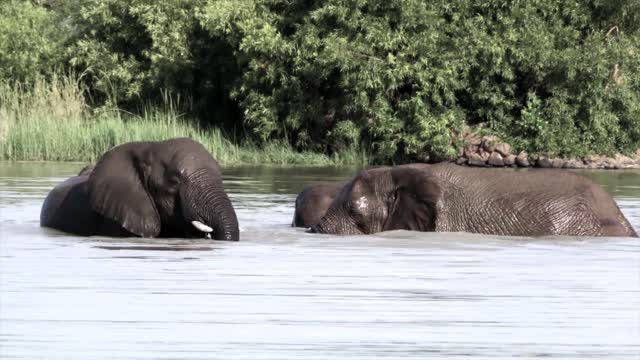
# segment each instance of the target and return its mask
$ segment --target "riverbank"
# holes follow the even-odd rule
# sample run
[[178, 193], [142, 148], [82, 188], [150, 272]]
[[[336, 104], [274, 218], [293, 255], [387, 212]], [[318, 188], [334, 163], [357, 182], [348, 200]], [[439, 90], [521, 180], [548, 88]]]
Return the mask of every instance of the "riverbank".
[[[251, 144], [238, 144], [227, 137], [217, 128], [204, 129], [170, 111], [151, 110], [143, 115], [122, 114], [116, 111], [105, 111], [92, 115], [60, 117], [56, 112], [43, 112], [22, 117], [16, 115], [8, 117], [5, 110], [0, 108], [0, 160], [19, 161], [62, 161], [93, 162], [113, 146], [132, 141], [155, 141], [178, 137], [189, 137], [203, 144], [222, 165], [302, 165], [335, 166], [341, 165], [364, 166], [370, 164], [370, 156], [363, 150], [356, 147], [332, 156], [310, 152], [298, 152], [285, 143], [272, 143], [262, 147]], [[515, 151], [510, 144], [501, 141], [494, 135], [474, 135], [466, 137], [455, 163], [463, 166], [486, 167], [498, 167], [588, 169], [640, 169], [640, 148], [632, 157], [617, 153], [613, 156], [595, 155], [580, 157], [556, 157], [540, 155], [530, 155], [523, 151]]]
[[478, 167], [520, 167], [525, 168], [529, 167], [548, 168], [583, 169], [640, 169], [640, 149], [630, 156], [618, 153], [612, 156], [600, 155], [593, 155], [578, 157], [565, 157], [538, 155], [530, 155], [523, 151], [515, 151], [510, 144], [502, 141], [497, 136], [489, 135], [469, 134], [464, 137], [463, 146], [456, 161], [457, 164]]
[[[112, 107], [91, 108], [86, 102], [86, 92], [78, 80], [71, 77], [59, 77], [47, 82], [37, 81], [34, 86], [26, 88], [16, 85], [0, 84], [0, 160], [21, 161], [69, 161], [92, 162], [113, 146], [132, 141], [157, 140], [179, 137], [189, 137], [203, 144], [222, 165], [310, 165], [329, 166], [342, 165], [363, 166], [371, 164], [372, 155], [361, 146], [343, 146], [341, 152], [333, 155], [311, 152], [298, 152], [285, 141], [273, 142], [261, 146], [248, 142], [241, 142], [223, 133], [220, 129], [213, 127], [203, 128], [195, 121], [178, 113], [175, 106], [169, 98], [161, 107], [150, 107], [138, 115], [125, 112]], [[613, 156], [554, 157], [541, 155], [530, 155], [525, 152], [516, 150], [509, 144], [492, 135], [481, 135], [468, 130], [464, 134], [456, 161], [458, 165], [489, 167], [518, 167], [616, 169], [640, 168], [640, 149], [630, 157], [619, 153]]]
[[173, 113], [153, 112], [140, 116], [125, 116], [111, 113], [75, 122], [70, 121], [58, 122], [50, 119], [40, 120], [27, 119], [9, 122], [0, 141], [0, 159], [16, 161], [74, 161], [89, 162], [94, 161], [113, 146], [132, 141], [155, 141], [178, 137], [189, 137], [203, 144], [222, 165], [351, 165], [365, 164], [369, 161], [367, 155], [356, 150], [338, 154], [334, 156], [309, 152], [298, 152], [283, 143], [272, 143], [262, 147], [250, 144], [238, 144], [229, 139], [218, 128], [203, 129], [190, 122], [180, 120]]
[[284, 142], [272, 142], [264, 146], [236, 141], [217, 128], [202, 128], [198, 123], [179, 114], [170, 101], [158, 108], [151, 107], [139, 115], [130, 114], [113, 108], [92, 109], [87, 105], [82, 87], [68, 76], [48, 82], [38, 82], [30, 88], [0, 84], [0, 160], [25, 161], [75, 161], [92, 162], [113, 146], [131, 141], [160, 140], [178, 137], [189, 137], [203, 144], [222, 165], [360, 165], [369, 163], [369, 158], [365, 152], [353, 147], [333, 156], [310, 152], [299, 152]]

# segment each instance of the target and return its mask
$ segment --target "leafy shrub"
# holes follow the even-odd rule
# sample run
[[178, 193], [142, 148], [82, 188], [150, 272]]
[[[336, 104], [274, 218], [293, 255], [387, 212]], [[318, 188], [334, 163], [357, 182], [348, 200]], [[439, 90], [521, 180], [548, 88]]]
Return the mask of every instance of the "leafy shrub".
[[28, 83], [33, 81], [41, 75], [50, 75], [58, 68], [62, 68], [64, 35], [56, 27], [57, 23], [55, 15], [42, 7], [27, 1], [17, 0], [3, 0], [0, 4], [0, 81], [16, 81]]
[[492, 130], [512, 140], [519, 148], [538, 153], [544, 152], [555, 155], [578, 155], [591, 152], [608, 153], [619, 151], [631, 152], [640, 146], [640, 120], [636, 110], [640, 94], [637, 81], [640, 72], [638, 48], [639, 38], [637, 22], [628, 21], [640, 15], [640, 3], [633, 1], [619, 1], [612, 7], [609, 2], [595, 1], [570, 2], [546, 0], [523, 2], [512, 1], [506, 6], [504, 1], [474, 2], [478, 5], [467, 8], [464, 4], [452, 12], [460, 15], [470, 10], [461, 27], [467, 36], [460, 36], [462, 55], [470, 60], [469, 88], [459, 95], [470, 122], [487, 122]]
[[[233, 92], [244, 112], [244, 120], [256, 137], [265, 141], [284, 137], [301, 148], [330, 149], [339, 148], [338, 142], [365, 141], [380, 161], [419, 156], [426, 153], [439, 159], [455, 156], [456, 135], [464, 121], [469, 124], [486, 123], [489, 130], [502, 136], [524, 150], [564, 155], [597, 152], [631, 151], [640, 146], [640, 119], [637, 115], [638, 93], [638, 19], [640, 7], [635, 1], [618, 1], [615, 7], [604, 1], [565, 2], [556, 0], [516, 1], [403, 1], [365, 0], [292, 3], [283, 0], [243, 2], [223, 1], [208, 2], [201, 17], [203, 25], [213, 36], [226, 39], [235, 52], [242, 75]], [[617, 66], [622, 77], [612, 80], [612, 72]], [[348, 128], [349, 137], [334, 136]]]
[[70, 56], [70, 65], [85, 73], [97, 103], [121, 106], [134, 111], [147, 103], [162, 102], [166, 96], [173, 96], [183, 110], [192, 112], [210, 124], [231, 127], [238, 118], [237, 107], [229, 98], [230, 87], [237, 73], [235, 60], [223, 43], [211, 38], [208, 33], [201, 29], [195, 15], [198, 8], [204, 4], [206, 0], [136, 0], [132, 1], [114, 0], [96, 1], [80, 0], [75, 14], [70, 14], [77, 28]]
[[463, 119], [461, 110], [456, 103], [455, 91], [464, 86], [458, 74], [465, 62], [452, 52], [450, 40], [439, 28], [444, 20], [422, 1], [369, 1], [332, 1], [291, 4], [286, 1], [256, 1], [237, 6], [235, 1], [211, 1], [203, 12], [203, 25], [215, 36], [226, 37], [236, 51], [236, 57], [243, 60], [243, 74], [233, 94], [244, 110], [245, 122], [251, 125], [254, 135], [264, 141], [285, 136], [301, 148], [312, 148], [323, 150], [340, 147], [339, 141], [364, 141], [371, 144], [371, 150], [382, 160], [429, 151], [451, 157], [454, 153], [450, 131], [460, 127]]

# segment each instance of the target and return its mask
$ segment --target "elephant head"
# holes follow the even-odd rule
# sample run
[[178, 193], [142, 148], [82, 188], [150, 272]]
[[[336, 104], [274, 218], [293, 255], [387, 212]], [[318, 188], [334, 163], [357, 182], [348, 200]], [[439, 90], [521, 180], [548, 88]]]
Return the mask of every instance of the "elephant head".
[[144, 237], [170, 236], [183, 237], [201, 236], [210, 231], [214, 239], [236, 241], [239, 237], [237, 217], [231, 203], [224, 190], [218, 163], [201, 144], [186, 138], [180, 138], [157, 142], [134, 142], [116, 146], [103, 155], [89, 175], [88, 184], [89, 203], [93, 210], [103, 216], [120, 224], [124, 229], [133, 234]]
[[436, 226], [437, 208], [437, 203], [440, 197], [441, 190], [435, 178], [423, 171], [422, 165], [406, 165], [395, 167], [383, 167], [360, 172], [357, 176], [344, 186], [320, 222], [311, 227], [311, 232], [341, 234], [370, 234], [383, 231], [400, 229], [422, 231], [434, 231]]
[[295, 210], [292, 225], [294, 227], [309, 227], [319, 222], [322, 217], [331, 205], [334, 199], [346, 183], [341, 182], [339, 183], [318, 183], [307, 186], [303, 190], [297, 197], [295, 203]]

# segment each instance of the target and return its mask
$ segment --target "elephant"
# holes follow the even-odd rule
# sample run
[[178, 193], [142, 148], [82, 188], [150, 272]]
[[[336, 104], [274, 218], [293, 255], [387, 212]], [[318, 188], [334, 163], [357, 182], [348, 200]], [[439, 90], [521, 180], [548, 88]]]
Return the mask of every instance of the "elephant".
[[383, 231], [404, 229], [417, 231], [458, 232], [521, 236], [567, 235], [572, 236], [638, 236], [611, 196], [599, 186], [583, 176], [563, 170], [535, 169], [523, 172], [500, 169], [488, 169], [464, 167], [448, 163], [434, 164], [413, 164], [364, 170], [356, 175], [340, 192], [321, 220], [310, 228], [310, 232], [334, 234], [371, 234]]
[[201, 144], [186, 137], [155, 142], [131, 142], [116, 146], [108, 151], [93, 165], [87, 166], [76, 176], [70, 178], [53, 188], [46, 197], [41, 210], [40, 225], [70, 233], [87, 236], [95, 235], [114, 236], [165, 237], [212, 237], [217, 240], [239, 241], [239, 229], [236, 213], [224, 189], [218, 163]]
[[307, 228], [317, 223], [325, 213], [330, 206], [336, 196], [345, 184], [343, 181], [338, 183], [319, 183], [306, 186], [299, 194], [296, 199], [294, 217], [292, 223], [292, 227], [303, 227]]
[[78, 174], [78, 176], [86, 175], [90, 175], [93, 170], [95, 166], [95, 164], [90, 164], [88, 165], [87, 165], [83, 168], [82, 168]]

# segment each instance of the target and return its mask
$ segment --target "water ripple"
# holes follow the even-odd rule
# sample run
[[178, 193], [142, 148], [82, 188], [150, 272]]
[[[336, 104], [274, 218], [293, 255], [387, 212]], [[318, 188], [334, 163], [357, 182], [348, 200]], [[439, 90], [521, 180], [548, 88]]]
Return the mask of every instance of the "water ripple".
[[[543, 238], [494, 237], [460, 233], [443, 234], [396, 231], [369, 236], [341, 237], [312, 234], [289, 227], [296, 192], [311, 179], [323, 179], [319, 172], [282, 174], [269, 170], [238, 169], [226, 184], [242, 225], [241, 243], [175, 239], [150, 240], [75, 237], [38, 227], [39, 208], [49, 188], [77, 169], [66, 166], [59, 171], [47, 170], [44, 177], [22, 177], [0, 172], [0, 359], [317, 359], [338, 358], [493, 359], [516, 358], [594, 359], [638, 359], [640, 348], [640, 243], [635, 239]], [[614, 183], [606, 186], [635, 227], [640, 228], [640, 189], [623, 182], [620, 192]], [[340, 171], [327, 174], [327, 179], [336, 179]]]

